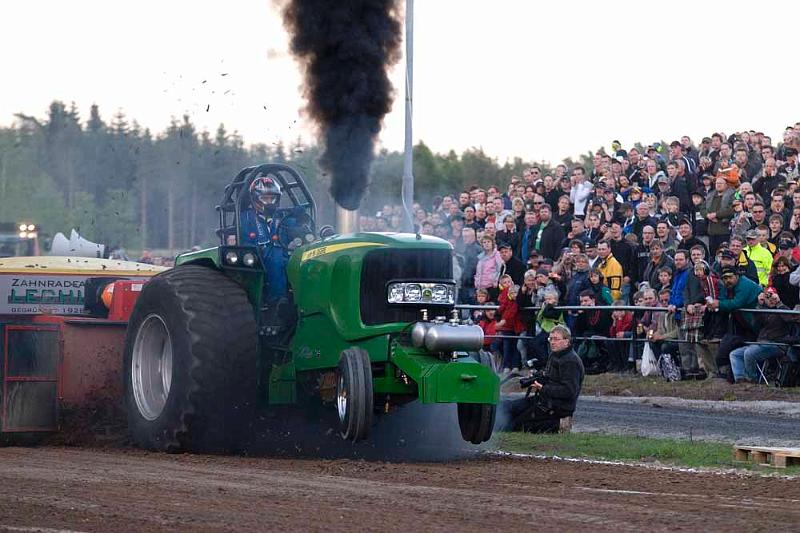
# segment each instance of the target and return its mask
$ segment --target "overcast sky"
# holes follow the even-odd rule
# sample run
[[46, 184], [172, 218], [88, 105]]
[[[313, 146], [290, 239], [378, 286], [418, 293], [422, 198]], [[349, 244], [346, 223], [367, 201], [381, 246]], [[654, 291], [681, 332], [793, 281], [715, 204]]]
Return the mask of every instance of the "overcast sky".
[[[686, 133], [695, 140], [712, 132], [758, 128], [778, 140], [785, 125], [800, 120], [798, 42], [800, 2], [676, 1], [533, 2], [524, 0], [417, 0], [415, 19], [415, 140], [423, 139], [435, 152], [479, 146], [500, 160], [517, 155], [527, 159], [553, 162], [621, 140], [625, 147], [636, 141], [670, 140]], [[164, 130], [170, 118], [187, 113], [200, 129], [214, 130], [220, 122], [242, 134], [248, 143], [312, 138], [301, 114], [300, 75], [287, 50], [288, 38], [271, 1], [105, 0], [27, 0], [3, 2], [0, 8], [0, 125], [10, 125], [16, 111], [43, 117], [51, 100], [75, 101], [85, 119], [92, 103], [98, 104], [106, 121], [119, 109], [155, 131]], [[403, 66], [402, 62], [391, 73], [398, 94], [380, 140], [389, 149], [403, 149]]]

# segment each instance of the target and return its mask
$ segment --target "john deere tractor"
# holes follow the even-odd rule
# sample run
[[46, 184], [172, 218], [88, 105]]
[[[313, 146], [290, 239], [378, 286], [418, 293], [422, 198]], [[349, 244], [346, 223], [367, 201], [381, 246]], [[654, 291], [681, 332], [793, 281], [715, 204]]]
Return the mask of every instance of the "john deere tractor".
[[[462, 437], [475, 445], [490, 439], [500, 386], [487, 358], [478, 354], [484, 339], [479, 327], [459, 324], [454, 310], [456, 288], [452, 273], [452, 247], [439, 238], [403, 233], [336, 233], [328, 226], [316, 231], [315, 204], [298, 171], [283, 165], [268, 164], [243, 169], [226, 188], [218, 209], [220, 246], [178, 256], [175, 268], [153, 277], [143, 288], [129, 320], [125, 349], [125, 394], [130, 431], [138, 446], [156, 450], [234, 451], [246, 440], [258, 409], [283, 409], [290, 405], [329, 413], [342, 438], [356, 442], [368, 438], [375, 416], [390, 416], [395, 408], [409, 402], [456, 404]], [[250, 207], [249, 184], [263, 175], [278, 181], [283, 192], [280, 210], [293, 220], [274, 238], [290, 253], [287, 270], [289, 297], [271, 301], [264, 296], [267, 280], [260, 250], [242, 238], [243, 214]]]

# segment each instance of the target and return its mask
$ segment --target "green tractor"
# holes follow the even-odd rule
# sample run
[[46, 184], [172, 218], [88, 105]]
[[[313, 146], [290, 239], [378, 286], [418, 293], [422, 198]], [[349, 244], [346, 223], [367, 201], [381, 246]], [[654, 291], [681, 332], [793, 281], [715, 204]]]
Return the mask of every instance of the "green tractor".
[[[315, 204], [299, 173], [285, 165], [268, 164], [243, 169], [226, 188], [219, 210], [219, 247], [179, 255], [174, 268], [152, 278], [143, 288], [128, 322], [124, 363], [124, 390], [130, 431], [138, 446], [160, 451], [235, 451], [247, 442], [257, 410], [290, 406], [327, 413], [343, 439], [354, 441], [367, 440], [375, 417], [409, 402], [456, 403], [461, 434], [466, 441], [478, 444], [491, 438], [500, 383], [481, 347], [484, 333], [476, 326], [459, 325], [454, 307], [456, 287], [452, 277], [452, 247], [445, 240], [406, 233], [369, 233], [335, 234], [329, 225], [316, 231]], [[247, 245], [242, 236], [244, 212], [250, 208], [248, 191], [251, 181], [265, 175], [278, 182], [283, 192], [280, 210], [293, 221], [274, 238], [290, 254], [286, 268], [289, 296], [273, 302], [264, 296], [268, 282], [260, 248]]]

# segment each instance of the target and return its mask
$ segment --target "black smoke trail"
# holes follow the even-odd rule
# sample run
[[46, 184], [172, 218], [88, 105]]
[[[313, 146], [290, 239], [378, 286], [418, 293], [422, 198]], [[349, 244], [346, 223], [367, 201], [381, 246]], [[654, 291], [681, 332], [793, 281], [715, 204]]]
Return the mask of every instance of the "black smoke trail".
[[291, 36], [291, 50], [304, 71], [304, 94], [307, 100], [307, 111], [318, 126], [323, 149], [320, 164], [331, 177], [331, 192], [337, 204], [352, 211], [357, 208], [366, 190], [377, 137], [384, 117], [390, 109], [393, 101], [393, 89], [388, 78], [388, 68], [398, 60], [401, 41], [401, 26], [397, 0], [289, 0], [283, 7], [284, 23]]

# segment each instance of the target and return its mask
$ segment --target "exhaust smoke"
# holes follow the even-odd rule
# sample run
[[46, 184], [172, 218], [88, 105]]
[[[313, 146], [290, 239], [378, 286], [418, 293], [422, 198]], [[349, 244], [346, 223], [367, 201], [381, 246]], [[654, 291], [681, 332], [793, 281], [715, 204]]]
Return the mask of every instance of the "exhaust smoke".
[[304, 94], [307, 100], [307, 112], [317, 125], [323, 151], [319, 164], [331, 177], [331, 194], [338, 205], [352, 211], [357, 209], [366, 190], [377, 137], [380, 131], [383, 118], [390, 110], [393, 99], [393, 89], [387, 75], [388, 70], [400, 57], [401, 27], [397, 0], [289, 0], [283, 4], [284, 24], [291, 36], [291, 50], [304, 72]]
[[275, 417], [262, 419], [255, 423], [252, 441], [245, 452], [253, 456], [303, 457], [333, 459], [358, 459], [397, 462], [416, 462], [420, 461], [445, 462], [454, 460], [475, 458], [488, 448], [487, 444], [477, 447], [463, 441], [459, 430], [455, 404], [423, 405], [416, 401], [397, 408], [390, 414], [377, 417], [368, 440], [355, 443], [343, 440], [337, 433], [337, 421], [331, 416], [332, 406], [325, 406], [329, 414], [317, 418], [307, 412], [299, 416], [296, 410], [288, 409], [280, 414], [275, 409], [270, 416]]

